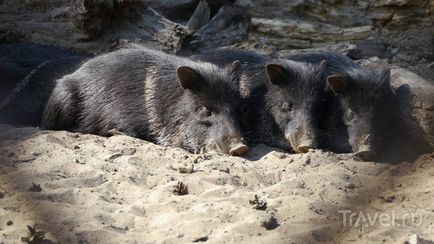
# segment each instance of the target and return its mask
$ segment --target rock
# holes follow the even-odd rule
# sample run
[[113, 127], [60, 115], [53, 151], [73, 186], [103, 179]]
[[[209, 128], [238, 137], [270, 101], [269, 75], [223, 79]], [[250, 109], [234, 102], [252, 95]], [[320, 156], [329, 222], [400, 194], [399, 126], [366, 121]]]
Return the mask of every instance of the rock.
[[267, 230], [273, 230], [280, 226], [279, 225], [276, 218], [272, 215], [268, 217], [265, 220], [261, 221], [261, 226], [265, 228]]
[[39, 185], [41, 184], [38, 184], [32, 183], [32, 185], [28, 190], [28, 191], [33, 192], [41, 192], [42, 190], [41, 186]]
[[372, 26], [364, 26], [345, 28], [341, 28], [333, 25], [320, 23], [296, 20], [284, 20], [276, 18], [272, 19], [258, 18], [252, 18], [252, 26], [257, 33], [262, 36], [272, 35], [271, 39], [273, 43], [283, 48], [288, 48], [292, 47], [301, 48], [309, 48], [313, 47], [312, 42], [318, 42], [322, 43], [364, 39], [372, 35]]
[[[434, 60], [434, 51], [432, 47], [434, 4], [424, 0], [411, 1], [407, 0], [385, 0], [367, 1], [363, 0], [349, 1], [317, 1], [311, 0], [291, 1], [277, 0], [275, 1], [255, 1], [250, 8], [253, 16], [252, 23], [252, 31], [248, 39], [258, 42], [265, 40], [267, 44], [275, 46], [279, 49], [304, 49], [346, 43], [359, 44], [364, 47], [363, 57], [376, 56], [383, 58], [387, 58], [395, 63], [417, 72], [426, 78], [434, 77], [434, 69], [428, 67]], [[398, 50], [400, 56], [394, 57]], [[409, 56], [410, 60], [403, 58]]]
[[[191, 23], [191, 29], [181, 23], [169, 20], [150, 6], [160, 7], [164, 5], [180, 18], [173, 18], [178, 20], [182, 19], [185, 12], [180, 11], [180, 5], [186, 4], [168, 0], [165, 4], [150, 0], [144, 1], [103, 0], [96, 1], [82, 0], [64, 0], [52, 2], [40, 1], [22, 1], [6, 0], [0, 2], [0, 13], [8, 13], [0, 15], [0, 42], [19, 42], [26, 41], [57, 46], [95, 53], [100, 53], [123, 47], [144, 46], [172, 53], [179, 53], [182, 49], [202, 46], [227, 45], [246, 38], [250, 20], [248, 11], [243, 7], [234, 5], [225, 1], [208, 1], [211, 11], [207, 8], [200, 8], [207, 10], [203, 15], [194, 16], [195, 24]], [[199, 2], [190, 0], [188, 4], [194, 9]], [[208, 22], [209, 16], [216, 13], [222, 5], [224, 5], [212, 20]], [[219, 39], [213, 38], [220, 32], [224, 32]], [[195, 28], [199, 28], [200, 37], [195, 33]], [[193, 12], [187, 11], [188, 19]], [[214, 32], [209, 36], [206, 32]], [[199, 6], [205, 7], [205, 3]]]
[[229, 167], [223, 167], [218, 170], [221, 172], [223, 172], [229, 174], [230, 172], [230, 171]]
[[111, 162], [117, 158], [121, 157], [122, 156], [124, 155], [121, 153], [115, 153], [106, 158], [106, 161], [110, 161]]
[[386, 42], [382, 41], [364, 40], [357, 42], [357, 45], [354, 45], [357, 47], [357, 51], [353, 56], [349, 55], [352, 59], [357, 59], [373, 57], [378, 57], [382, 59], [388, 59], [392, 58], [394, 54], [393, 52]]
[[414, 118], [416, 125], [423, 129], [424, 135], [429, 141], [432, 147], [434, 148], [434, 85], [420, 76], [406, 69], [400, 68], [393, 68], [391, 71], [391, 82], [394, 87], [401, 89], [400, 93], [408, 93], [408, 104], [407, 111], [410, 117]]
[[344, 186], [348, 189], [355, 189], [355, 187], [356, 187], [354, 183], [348, 183]]
[[411, 1], [409, 0], [376, 0], [378, 1], [373, 1], [372, 5], [373, 7], [388, 6], [402, 6], [409, 3]]
[[362, 53], [362, 51], [358, 46], [358, 45], [343, 43], [345, 44], [335, 44], [327, 45], [323, 47], [305, 49], [283, 50], [279, 51], [278, 54], [281, 57], [285, 57], [289, 55], [290, 54], [305, 53], [312, 52], [337, 52], [348, 56], [353, 59], [359, 59], [363, 57], [361, 53]]
[[311, 163], [311, 156], [309, 154], [305, 154], [301, 157], [301, 161], [303, 162], [302, 164], [303, 166], [310, 165]]
[[137, 150], [138, 149], [132, 148], [126, 148], [122, 150], [122, 154], [126, 156], [130, 156], [135, 154]]
[[179, 165], [178, 167], [178, 171], [181, 173], [190, 174], [194, 172], [194, 164], [190, 164], [186, 165]]
[[[186, 27], [168, 20], [152, 9], [147, 7], [143, 2], [131, 1], [120, 1], [76, 1], [72, 10], [71, 19], [75, 27], [79, 30], [81, 35], [85, 35], [85, 39], [96, 40], [100, 43], [105, 43], [106, 47], [112, 45], [113, 40], [128, 40], [128, 42], [133, 42], [138, 43], [136, 40], [148, 42], [147, 46], [152, 46], [158, 49], [162, 49], [171, 52], [177, 52], [186, 38], [191, 36], [194, 33]], [[111, 27], [109, 32], [108, 28], [114, 25], [118, 26], [115, 28]]]
[[396, 198], [393, 194], [392, 196], [380, 196], [379, 198], [383, 200], [384, 202], [388, 203], [392, 203]]

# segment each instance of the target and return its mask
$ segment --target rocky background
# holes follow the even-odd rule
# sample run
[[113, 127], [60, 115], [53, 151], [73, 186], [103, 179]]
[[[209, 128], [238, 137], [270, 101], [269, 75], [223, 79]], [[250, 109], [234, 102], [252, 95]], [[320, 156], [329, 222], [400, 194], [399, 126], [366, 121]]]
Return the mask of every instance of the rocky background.
[[272, 1], [260, 0], [250, 2], [253, 14], [252, 23], [252, 34], [248, 39], [269, 43], [283, 49], [298, 49], [322, 47], [333, 44], [344, 43], [356, 43], [360, 50], [358, 58], [363, 58], [375, 56], [401, 66], [408, 67], [431, 81], [434, 75], [434, 1], [430, 0], [354, 0], [350, 1], [336, 0], [323, 0], [319, 1], [311, 0], [286, 1], [282, 0]]
[[[221, 13], [225, 20], [218, 19], [204, 28], [187, 28], [188, 21], [200, 0], [186, 0], [178, 1], [164, 0], [160, 1], [144, 0], [101, 0], [97, 1], [83, 0], [60, 0], [56, 1], [34, 0], [1, 0], [0, 5], [0, 42], [29, 41], [55, 45], [98, 53], [114, 49], [132, 43], [150, 46], [170, 52], [179, 53], [188, 49], [199, 50], [205, 46], [224, 46], [233, 45], [245, 47], [263, 48], [268, 51], [318, 48], [328, 47], [335, 49], [341, 45], [355, 44], [354, 58], [378, 57], [394, 64], [409, 68], [430, 81], [434, 74], [434, 39], [433, 35], [434, 1], [430, 0], [354, 0], [350, 1], [336, 0], [299, 0], [295, 1], [277, 0], [240, 0], [236, 1], [220, 0], [208, 0], [211, 17], [215, 16], [222, 5], [231, 5]], [[155, 11], [149, 10], [151, 6]]]

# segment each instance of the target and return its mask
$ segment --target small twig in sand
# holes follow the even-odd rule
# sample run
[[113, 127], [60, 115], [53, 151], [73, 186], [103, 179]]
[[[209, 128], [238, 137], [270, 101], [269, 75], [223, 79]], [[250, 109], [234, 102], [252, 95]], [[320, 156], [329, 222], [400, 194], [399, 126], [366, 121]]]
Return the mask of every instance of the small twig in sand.
[[199, 242], [204, 242], [208, 241], [209, 237], [208, 239], [208, 236], [203, 236], [205, 237], [201, 237], [194, 240], [191, 242], [196, 242], [194, 243]]
[[177, 195], [187, 195], [188, 193], [188, 186], [183, 183], [184, 182], [179, 181], [177, 185], [175, 186], [174, 187], [174, 188], [172, 192]]
[[39, 185], [41, 184], [38, 184], [32, 183], [32, 187], [29, 188], [28, 191], [33, 192], [41, 192], [42, 190], [41, 186]]
[[33, 227], [29, 226], [27, 226], [29, 232], [27, 237], [22, 237], [21, 240], [23, 242], [31, 244], [39, 244], [44, 242], [48, 240], [45, 239], [45, 232], [37, 230], [35, 224]]
[[388, 203], [390, 203], [395, 202], [393, 201], [397, 198], [393, 195], [391, 196], [380, 196], [379, 198]]
[[261, 199], [256, 195], [255, 194], [255, 199], [253, 200], [249, 200], [249, 202], [251, 205], [255, 205], [252, 207], [257, 210], [264, 210], [262, 211], [266, 210], [267, 206], [267, 203], [265, 199]]

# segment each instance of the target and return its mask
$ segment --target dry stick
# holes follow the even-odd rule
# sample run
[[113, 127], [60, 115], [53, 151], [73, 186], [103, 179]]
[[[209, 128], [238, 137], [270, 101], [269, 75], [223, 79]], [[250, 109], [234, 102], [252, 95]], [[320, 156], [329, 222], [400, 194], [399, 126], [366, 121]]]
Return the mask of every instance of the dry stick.
[[206, 0], [201, 0], [187, 24], [188, 28], [195, 31], [199, 29], [208, 23], [210, 19], [210, 9]]
[[190, 39], [194, 39], [195, 37], [194, 31], [181, 24], [173, 22], [158, 13], [158, 12], [151, 8], [145, 8], [142, 13], [141, 26], [139, 27], [152, 37], [152, 41], [155, 41], [159, 43], [164, 47], [169, 48], [168, 52], [175, 53], [179, 52], [182, 48], [185, 41]]
[[199, 45], [203, 48], [230, 45], [243, 39], [246, 39], [251, 20], [251, 16], [249, 12], [244, 8], [240, 6], [233, 4], [224, 4], [216, 14], [207, 24], [202, 27], [196, 32], [201, 38]]

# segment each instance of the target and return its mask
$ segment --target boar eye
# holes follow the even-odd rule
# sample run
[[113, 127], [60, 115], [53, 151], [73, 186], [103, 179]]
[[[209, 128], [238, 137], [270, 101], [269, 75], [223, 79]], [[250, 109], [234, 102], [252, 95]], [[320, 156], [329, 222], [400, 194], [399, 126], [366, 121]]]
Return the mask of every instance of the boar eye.
[[198, 114], [200, 119], [205, 119], [210, 116], [211, 116], [212, 113], [211, 112], [208, 108], [204, 107], [203, 106], [200, 110], [199, 108]]
[[282, 105], [281, 110], [285, 112], [288, 112], [292, 110], [293, 104], [288, 102], [284, 102]]

